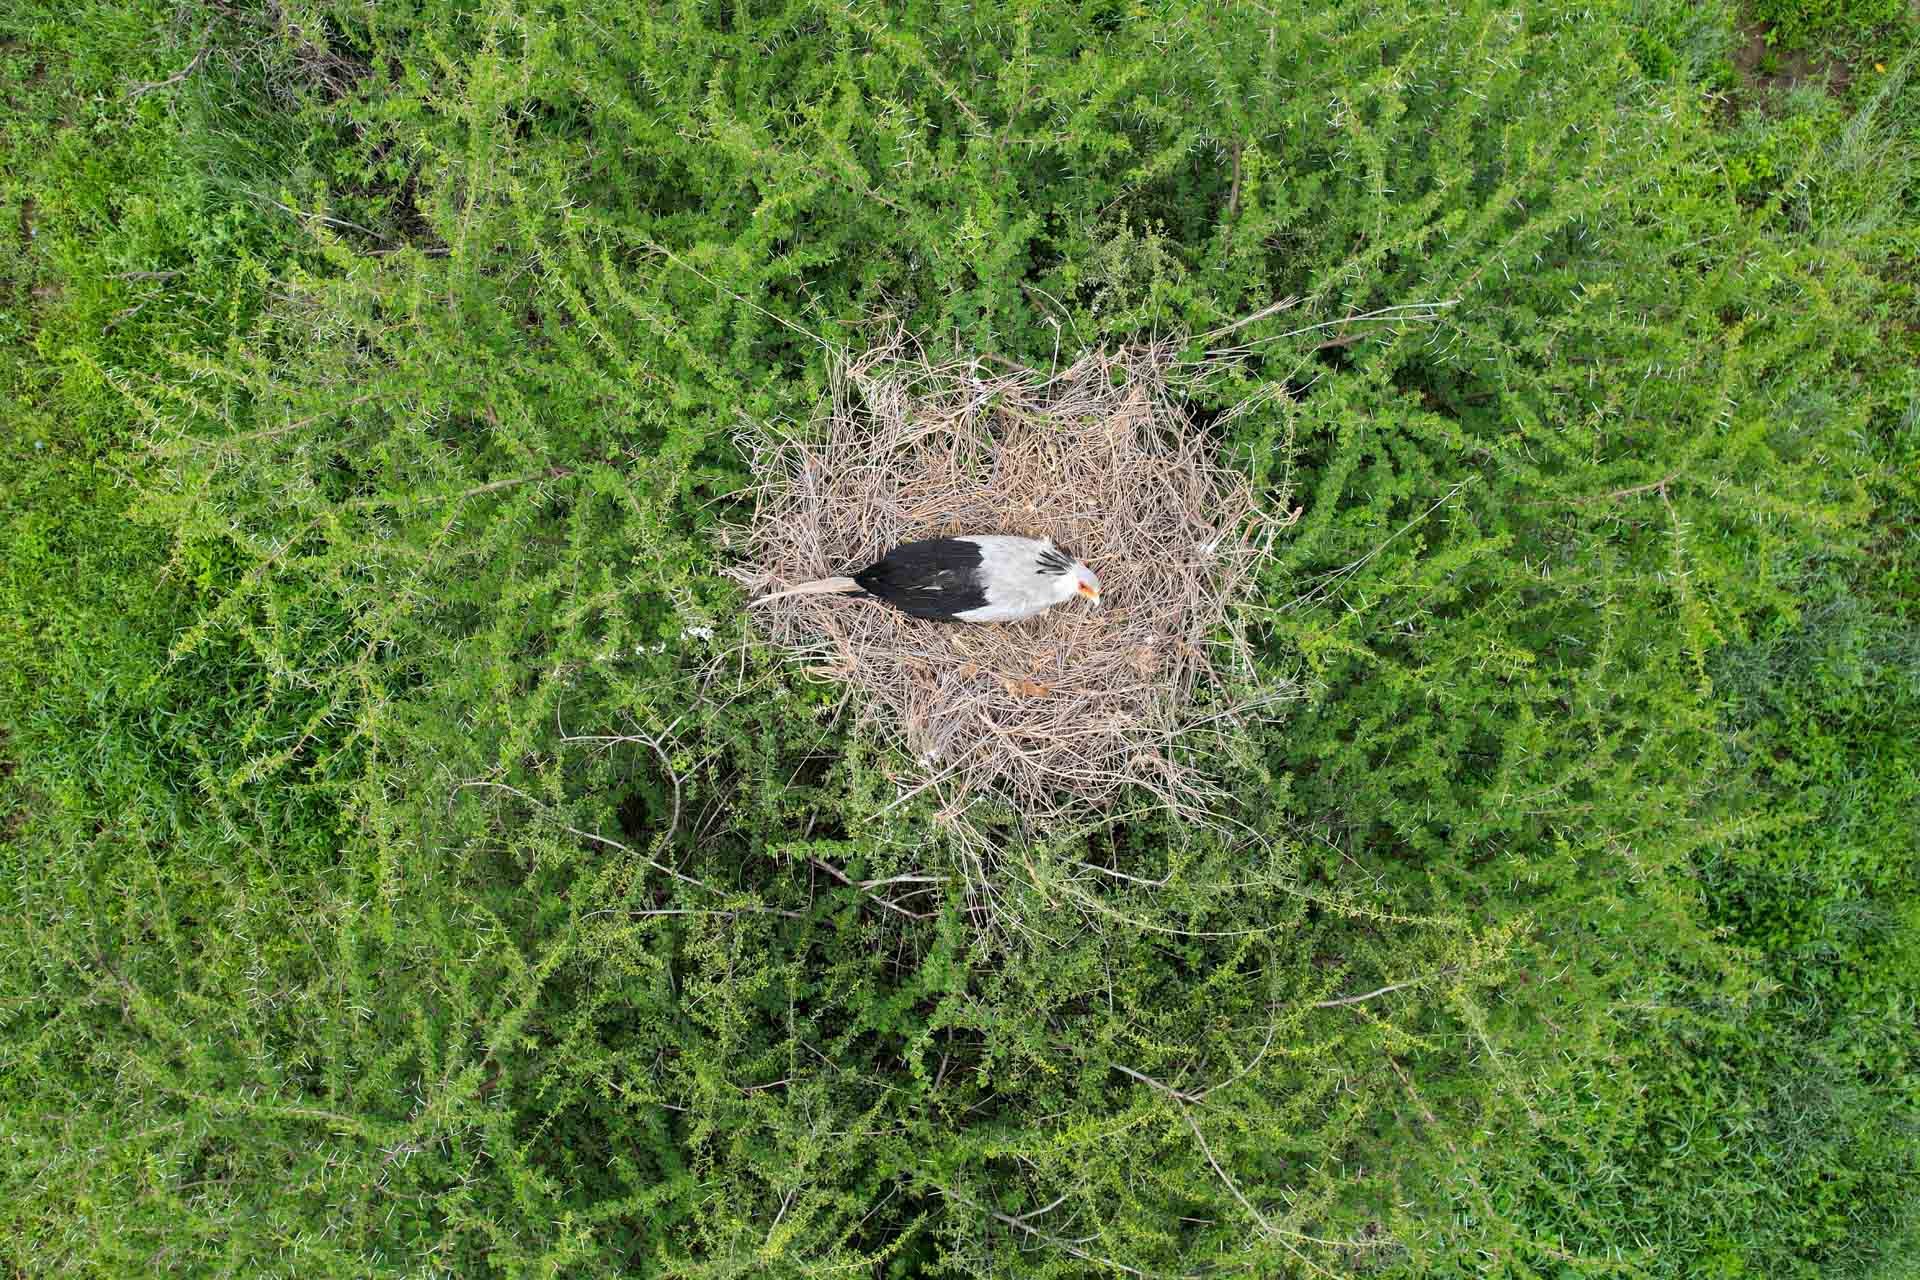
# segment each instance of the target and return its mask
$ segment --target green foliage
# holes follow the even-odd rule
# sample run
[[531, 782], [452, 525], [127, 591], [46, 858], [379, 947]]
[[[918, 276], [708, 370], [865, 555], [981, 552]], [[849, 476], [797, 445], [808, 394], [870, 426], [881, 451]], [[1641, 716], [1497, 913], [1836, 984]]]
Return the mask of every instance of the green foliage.
[[1804, 48], [1823, 38], [1869, 36], [1878, 28], [1889, 26], [1908, 17], [1908, 5], [1902, 0], [1752, 0], [1752, 10], [1755, 18], [1766, 27], [1767, 42], [1791, 49]]
[[[0, 1117], [8, 1258], [22, 1274], [1029, 1275], [1362, 1269], [1393, 1275], [1890, 1275], [1914, 1257], [1916, 910], [1915, 459], [1912, 153], [1902, 63], [1853, 106], [1807, 97], [1720, 120], [1732, 15], [1677, 5], [977, 6], [304, 3], [269, 10], [35, 6], [5, 20], [9, 250], [0, 673], [10, 824], [0, 842]], [[1282, 722], [1248, 728], [1216, 767], [1240, 802], [1231, 835], [1128, 810], [1086, 831], [1029, 831], [999, 817], [984, 851], [914, 797], [848, 707], [752, 640], [721, 567], [742, 422], [805, 418], [825, 389], [829, 350], [902, 323], [932, 342], [1039, 365], [1101, 341], [1216, 331], [1284, 297], [1297, 303], [1232, 331], [1236, 361], [1194, 366], [1198, 407], [1237, 410], [1226, 447], [1264, 485], [1290, 478], [1303, 510], [1265, 583], [1266, 662], [1317, 690]]]

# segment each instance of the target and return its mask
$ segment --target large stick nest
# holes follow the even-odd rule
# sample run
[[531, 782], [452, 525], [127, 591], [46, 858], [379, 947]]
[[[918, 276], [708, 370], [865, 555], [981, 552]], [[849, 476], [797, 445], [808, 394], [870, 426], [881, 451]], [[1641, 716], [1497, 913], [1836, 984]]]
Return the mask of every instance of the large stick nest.
[[938, 785], [952, 799], [997, 795], [1028, 816], [1104, 808], [1130, 787], [1143, 788], [1172, 810], [1194, 817], [1219, 797], [1193, 759], [1212, 738], [1285, 691], [1257, 681], [1240, 610], [1279, 524], [1263, 517], [1246, 476], [1215, 461], [1214, 444], [1168, 391], [1164, 350], [1091, 354], [1056, 376], [1024, 370], [988, 373], [976, 362], [933, 365], [895, 346], [840, 366], [824, 421], [789, 439], [758, 433], [745, 441], [758, 499], [738, 577], [755, 595], [862, 568], [903, 540], [994, 532], [1051, 537], [1101, 575], [1104, 608], [1074, 601], [1023, 623], [978, 625], [920, 622], [868, 597], [796, 596], [754, 607], [751, 617], [770, 640], [848, 687], [860, 706], [915, 762], [909, 787]]

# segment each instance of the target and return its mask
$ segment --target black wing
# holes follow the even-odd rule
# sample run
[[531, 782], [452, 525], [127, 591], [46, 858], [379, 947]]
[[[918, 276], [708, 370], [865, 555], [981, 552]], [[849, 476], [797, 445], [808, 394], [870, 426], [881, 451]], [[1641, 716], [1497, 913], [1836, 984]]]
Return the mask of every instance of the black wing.
[[917, 618], [951, 622], [958, 613], [985, 606], [987, 601], [980, 573], [982, 555], [978, 544], [964, 539], [942, 538], [904, 543], [892, 549], [879, 561], [853, 575], [855, 582], [867, 593]]

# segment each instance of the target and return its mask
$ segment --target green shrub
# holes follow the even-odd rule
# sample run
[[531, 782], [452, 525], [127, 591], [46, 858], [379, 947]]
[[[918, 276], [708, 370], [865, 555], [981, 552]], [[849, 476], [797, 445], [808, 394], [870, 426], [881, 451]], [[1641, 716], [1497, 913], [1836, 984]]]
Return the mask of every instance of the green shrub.
[[[1913, 380], [1886, 329], [1912, 301], [1886, 267], [1908, 239], [1911, 157], [1883, 110], [1718, 126], [1698, 85], [1723, 82], [1731, 16], [1679, 6], [1352, 4], [1282, 12], [1110, 6], [482, 5], [427, 2], [221, 11], [192, 29], [163, 7], [12, 19], [50, 69], [8, 52], [9, 91], [27, 97], [6, 198], [47, 230], [8, 263], [14, 293], [51, 283], [6, 371], [25, 431], [7, 442], [0, 712], [18, 816], [6, 840], [0, 1071], [8, 1248], [22, 1273], [458, 1274], [1308, 1274], [1844, 1274], [1911, 1257], [1913, 910], [1912, 558], [1883, 524], [1912, 518]], [[1229, 834], [1128, 810], [1089, 831], [1028, 831], [1001, 814], [982, 850], [901, 791], [855, 710], [752, 641], [715, 535], [743, 473], [732, 439], [743, 420], [804, 419], [825, 389], [829, 351], [887, 326], [1036, 367], [1096, 343], [1214, 331], [1287, 296], [1298, 303], [1230, 333], [1241, 360], [1194, 374], [1196, 407], [1231, 424], [1223, 447], [1263, 485], [1290, 477], [1303, 510], [1265, 590], [1268, 662], [1317, 690], [1304, 708], [1239, 734], [1215, 767], [1243, 805]]]
[[1908, 17], [1908, 6], [1900, 0], [1752, 0], [1752, 14], [1765, 28], [1767, 42], [1791, 49], [1805, 48], [1824, 37], [1858, 38]]

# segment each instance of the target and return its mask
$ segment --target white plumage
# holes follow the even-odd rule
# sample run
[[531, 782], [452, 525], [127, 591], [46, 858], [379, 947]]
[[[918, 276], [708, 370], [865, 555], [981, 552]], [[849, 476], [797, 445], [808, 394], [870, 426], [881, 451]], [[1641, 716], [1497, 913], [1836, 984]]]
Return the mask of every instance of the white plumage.
[[862, 592], [917, 617], [929, 620], [980, 623], [1021, 621], [1080, 595], [1099, 603], [1101, 583], [1092, 570], [1047, 540], [1000, 533], [920, 540], [899, 545], [870, 566], [849, 577], [825, 578], [757, 599], [755, 604], [794, 595]]
[[977, 571], [986, 602], [978, 607], [954, 612], [955, 619], [970, 622], [1017, 621], [1032, 617], [1073, 598], [1080, 588], [1079, 576], [1068, 572], [1040, 572], [1041, 552], [1053, 548], [1051, 543], [1012, 535], [980, 535], [959, 539], [980, 547], [981, 562]]

